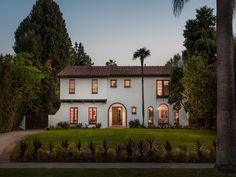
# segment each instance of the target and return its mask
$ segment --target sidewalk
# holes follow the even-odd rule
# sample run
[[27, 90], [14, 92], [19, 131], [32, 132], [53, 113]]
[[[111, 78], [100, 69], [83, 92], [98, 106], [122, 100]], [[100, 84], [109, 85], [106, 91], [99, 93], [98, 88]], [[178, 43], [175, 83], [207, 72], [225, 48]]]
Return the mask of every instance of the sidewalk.
[[107, 168], [156, 168], [169, 168], [192, 169], [207, 169], [214, 168], [214, 164], [212, 163], [0, 163], [0, 169], [3, 168], [81, 168], [85, 169], [92, 168], [96, 169]]

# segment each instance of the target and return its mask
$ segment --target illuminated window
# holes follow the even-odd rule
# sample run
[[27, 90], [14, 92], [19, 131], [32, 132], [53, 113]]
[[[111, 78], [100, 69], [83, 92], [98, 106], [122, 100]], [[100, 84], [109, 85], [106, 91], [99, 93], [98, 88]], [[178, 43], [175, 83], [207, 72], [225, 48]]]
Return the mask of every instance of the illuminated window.
[[161, 104], [158, 108], [158, 120], [159, 124], [168, 124], [169, 119], [168, 116], [168, 106], [164, 104]]
[[148, 123], [149, 125], [153, 125], [153, 123], [154, 111], [153, 107], [149, 106], [151, 107], [148, 107], [148, 113], [147, 111], [148, 119]]
[[125, 79], [124, 82], [124, 87], [126, 88], [130, 88], [131, 86], [131, 80], [129, 79]]
[[92, 94], [97, 94], [98, 92], [98, 80], [97, 79], [93, 79], [92, 82]]
[[178, 126], [179, 124], [179, 110], [174, 110], [174, 125]]
[[89, 117], [89, 124], [96, 124], [97, 122], [97, 108], [95, 107], [90, 107], [88, 111]]
[[117, 80], [110, 80], [110, 87], [113, 88], [117, 88]]
[[131, 112], [132, 114], [136, 114], [137, 109], [136, 106], [132, 106], [131, 108]]
[[157, 79], [156, 84], [157, 97], [168, 97], [169, 93], [169, 81], [165, 80], [158, 80]]
[[78, 108], [76, 107], [71, 107], [70, 110], [70, 124], [77, 124], [78, 122]]
[[74, 79], [70, 79], [69, 82], [69, 94], [74, 94], [75, 92], [75, 80]]

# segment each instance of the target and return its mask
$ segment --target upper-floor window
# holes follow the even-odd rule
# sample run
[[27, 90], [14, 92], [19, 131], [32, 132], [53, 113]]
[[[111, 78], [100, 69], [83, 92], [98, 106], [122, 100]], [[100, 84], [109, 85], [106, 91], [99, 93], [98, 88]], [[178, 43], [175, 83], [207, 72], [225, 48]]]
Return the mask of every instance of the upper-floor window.
[[69, 94], [74, 94], [75, 92], [75, 80], [74, 79], [70, 79], [69, 82]]
[[98, 92], [98, 80], [97, 79], [93, 79], [92, 82], [92, 94], [97, 94]]
[[124, 82], [124, 88], [130, 88], [131, 86], [131, 80], [129, 79], [125, 79]]
[[169, 93], [169, 81], [167, 80], [157, 80], [156, 83], [156, 91], [157, 97], [168, 97]]
[[89, 124], [96, 124], [97, 122], [97, 108], [95, 107], [90, 107], [89, 109], [88, 107], [89, 119]]
[[77, 124], [78, 122], [78, 108], [76, 107], [70, 107], [70, 124]]
[[113, 88], [117, 88], [117, 80], [110, 80], [110, 87]]
[[131, 108], [131, 112], [132, 114], [136, 114], [137, 110], [137, 107], [136, 106], [132, 106]]

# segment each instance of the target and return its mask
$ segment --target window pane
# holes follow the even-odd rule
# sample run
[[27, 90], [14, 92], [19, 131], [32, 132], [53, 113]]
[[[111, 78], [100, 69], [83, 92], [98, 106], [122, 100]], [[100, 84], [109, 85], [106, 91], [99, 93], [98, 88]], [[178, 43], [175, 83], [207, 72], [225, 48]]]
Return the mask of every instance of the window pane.
[[90, 108], [89, 109], [89, 124], [96, 124], [97, 122], [97, 108], [96, 107], [92, 107]]
[[164, 96], [168, 96], [169, 94], [169, 81], [164, 81]]
[[98, 80], [94, 79], [92, 81], [92, 93], [94, 94], [98, 93]]
[[69, 82], [69, 93], [71, 94], [75, 93], [75, 80], [74, 79], [70, 79]]
[[131, 106], [131, 112], [132, 114], [136, 114], [137, 109], [134, 105], [132, 108]]
[[111, 80], [110, 83], [110, 87], [112, 88], [116, 88], [117, 86], [117, 80]]
[[154, 111], [153, 108], [154, 107], [148, 107], [148, 124], [151, 125], [153, 124], [153, 116], [154, 112], [152, 111]]
[[126, 88], [130, 88], [131, 86], [131, 80], [127, 79], [125, 80], [124, 81], [124, 87]]
[[78, 108], [74, 107], [72, 108], [70, 108], [70, 124], [74, 124], [78, 123]]
[[162, 86], [162, 81], [160, 80], [158, 81], [157, 82], [157, 96], [161, 97], [162, 95], [163, 97]]

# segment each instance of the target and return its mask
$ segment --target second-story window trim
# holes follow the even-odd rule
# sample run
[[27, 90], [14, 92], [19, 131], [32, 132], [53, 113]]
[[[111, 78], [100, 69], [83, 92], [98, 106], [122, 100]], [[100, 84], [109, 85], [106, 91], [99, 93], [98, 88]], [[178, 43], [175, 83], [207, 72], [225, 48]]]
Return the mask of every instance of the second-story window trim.
[[169, 80], [156, 80], [156, 94], [157, 98], [167, 98], [169, 95]]
[[75, 94], [75, 79], [70, 79], [69, 82], [69, 94]]
[[115, 79], [111, 79], [110, 82], [110, 87], [113, 88], [117, 88], [117, 80]]
[[131, 79], [125, 79], [124, 82], [124, 88], [131, 88]]
[[92, 94], [98, 94], [98, 79], [92, 79]]

